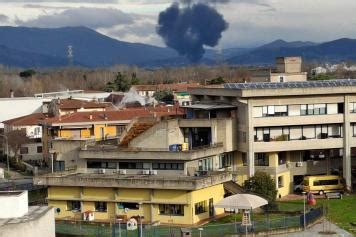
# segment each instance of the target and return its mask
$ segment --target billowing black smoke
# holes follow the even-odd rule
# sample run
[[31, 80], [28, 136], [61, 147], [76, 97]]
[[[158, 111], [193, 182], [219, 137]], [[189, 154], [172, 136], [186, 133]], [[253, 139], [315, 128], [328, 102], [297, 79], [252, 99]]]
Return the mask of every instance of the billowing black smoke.
[[[167, 46], [176, 50], [179, 54], [187, 57], [190, 61], [195, 62], [199, 61], [205, 53], [204, 46], [208, 46], [212, 47], [216, 46], [224, 31], [228, 28], [228, 24], [220, 13], [211, 6], [200, 2], [196, 3], [191, 3], [191, 1], [184, 1], [190, 4], [184, 4], [181, 8], [179, 3], [174, 3], [164, 11], [160, 13], [158, 23], [157, 32], [164, 40]], [[218, 2], [217, 0], [213, 0], [209, 2]]]

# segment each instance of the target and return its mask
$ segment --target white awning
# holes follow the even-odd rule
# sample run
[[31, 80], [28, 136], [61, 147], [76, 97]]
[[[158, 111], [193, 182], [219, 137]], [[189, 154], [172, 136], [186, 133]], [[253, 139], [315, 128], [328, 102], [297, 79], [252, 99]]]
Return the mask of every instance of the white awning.
[[268, 201], [258, 196], [250, 194], [236, 194], [225, 198], [213, 206], [217, 208], [236, 209], [234, 210], [241, 209], [254, 209], [268, 204]]

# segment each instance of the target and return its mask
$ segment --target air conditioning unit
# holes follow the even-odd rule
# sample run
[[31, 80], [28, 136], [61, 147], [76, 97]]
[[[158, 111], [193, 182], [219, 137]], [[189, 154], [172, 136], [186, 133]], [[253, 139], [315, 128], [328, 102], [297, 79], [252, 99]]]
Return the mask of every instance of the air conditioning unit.
[[147, 175], [151, 174], [150, 173], [150, 170], [142, 170], [142, 174]]
[[106, 170], [104, 169], [99, 169], [98, 172], [100, 174], [105, 174]]
[[150, 170], [150, 175], [157, 175], [157, 170]]
[[303, 162], [296, 162], [296, 167], [302, 167], [303, 166]]
[[127, 174], [127, 170], [119, 170], [119, 174], [126, 175]]

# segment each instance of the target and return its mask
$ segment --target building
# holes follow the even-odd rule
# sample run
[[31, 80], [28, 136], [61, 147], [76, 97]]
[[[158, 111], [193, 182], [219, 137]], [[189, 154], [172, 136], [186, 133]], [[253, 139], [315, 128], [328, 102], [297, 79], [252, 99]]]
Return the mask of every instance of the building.
[[66, 99], [70, 98], [79, 100], [88, 101], [93, 101], [104, 102], [106, 98], [111, 94], [107, 92], [98, 91], [94, 91], [76, 90], [64, 90], [66, 91], [51, 92], [43, 93], [39, 93], [34, 95], [35, 98], [46, 98], [51, 100], [54, 99]]
[[252, 82], [280, 82], [303, 81], [307, 81], [307, 72], [302, 72], [302, 57], [277, 57], [276, 60], [276, 67], [273, 69], [268, 68], [266, 69], [258, 69], [252, 72], [250, 80]]
[[236, 106], [221, 104], [215, 104], [208, 107], [193, 107], [188, 118], [173, 116], [142, 117], [132, 120], [120, 137], [117, 144], [107, 145], [90, 145], [80, 148], [77, 155], [77, 168], [70, 171], [35, 177], [34, 183], [38, 185], [48, 185], [48, 204], [62, 210], [56, 218], [61, 219], [86, 219], [88, 215], [96, 221], [112, 222], [118, 218], [127, 220], [138, 215], [143, 215], [145, 223], [152, 223], [159, 222], [163, 224], [186, 225], [192, 225], [223, 214], [223, 209], [214, 208], [214, 204], [222, 200], [228, 191], [233, 192], [238, 186], [232, 182], [232, 174], [235, 154]]
[[132, 86], [132, 89], [137, 91], [140, 96], [146, 97], [153, 98], [155, 92], [168, 90], [166, 91], [172, 91], [174, 96], [174, 100], [178, 102], [180, 106], [185, 106], [190, 104], [191, 102], [191, 98], [188, 91], [188, 88], [192, 87], [196, 87], [200, 85], [197, 83], [179, 83], [177, 84], [168, 84], [146, 85], [136, 85]]
[[182, 115], [182, 111], [176, 107], [164, 107], [146, 108], [142, 107], [140, 108], [133, 108], [120, 110], [104, 111], [78, 112], [52, 118], [45, 120], [42, 125], [44, 130], [43, 143], [44, 158], [48, 161], [53, 158], [55, 170], [62, 170], [75, 167], [81, 162], [77, 157], [78, 149], [82, 147], [100, 142], [112, 142], [116, 143], [117, 140], [135, 118], [140, 117], [156, 117], [173, 115], [178, 116]]
[[32, 160], [43, 160], [42, 147], [42, 128], [41, 124], [44, 120], [48, 118], [45, 114], [41, 113], [35, 113], [20, 117], [5, 121], [3, 121], [4, 127], [4, 134], [6, 135], [10, 132], [16, 130], [25, 130], [26, 135], [29, 139], [29, 143], [22, 144], [20, 150], [20, 154], [23, 161]]
[[210, 103], [224, 101], [236, 106], [238, 111], [237, 128], [237, 165], [236, 169], [237, 180], [240, 184], [259, 170], [269, 173], [275, 179], [279, 197], [293, 192], [293, 184], [299, 184], [305, 175], [338, 173], [344, 177], [348, 189], [352, 189], [352, 182], [356, 183], [352, 178], [352, 167], [356, 167], [355, 151], [356, 143], [355, 137], [356, 111], [356, 80], [329, 80], [325, 81], [277, 82], [225, 84], [224, 88], [195, 88], [190, 91], [194, 100]]
[[28, 195], [27, 191], [8, 191], [4, 192], [0, 192], [0, 237], [39, 237], [37, 236], [55, 237], [55, 225], [54, 212], [53, 208], [44, 206], [34, 206], [28, 207]]

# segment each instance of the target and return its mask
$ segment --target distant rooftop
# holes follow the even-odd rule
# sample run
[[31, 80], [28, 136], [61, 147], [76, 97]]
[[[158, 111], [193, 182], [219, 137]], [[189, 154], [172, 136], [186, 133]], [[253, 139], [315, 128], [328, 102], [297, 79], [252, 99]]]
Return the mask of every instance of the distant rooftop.
[[2, 227], [7, 225], [24, 223], [33, 221], [43, 216], [44, 213], [46, 213], [52, 209], [52, 207], [44, 206], [30, 206], [28, 210], [27, 214], [21, 217], [9, 218], [0, 219], [0, 231]]
[[245, 83], [228, 83], [224, 85], [225, 90], [226, 89], [239, 90], [243, 90], [266, 89], [280, 89], [303, 88], [313, 88], [336, 87], [345, 87], [356, 86], [356, 79], [339, 79], [335, 80], [331, 80], [309, 81], [304, 81], [282, 82], [267, 82]]

